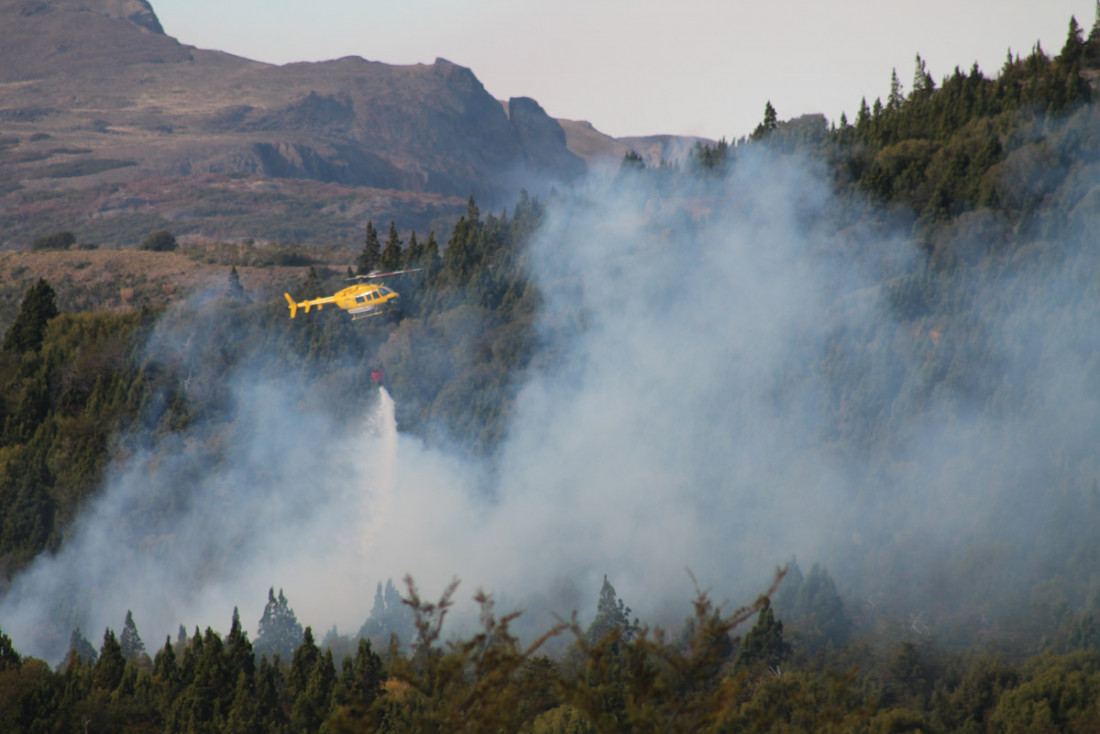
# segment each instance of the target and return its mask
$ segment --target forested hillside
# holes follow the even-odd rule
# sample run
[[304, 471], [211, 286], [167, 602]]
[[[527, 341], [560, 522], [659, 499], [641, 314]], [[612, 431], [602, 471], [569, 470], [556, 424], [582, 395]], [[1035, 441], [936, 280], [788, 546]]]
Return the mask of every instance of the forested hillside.
[[[1100, 22], [1086, 35], [1074, 19], [1059, 54], [1010, 55], [997, 73], [957, 69], [938, 82], [918, 56], [908, 90], [895, 71], [888, 95], [831, 124], [819, 115], [784, 121], [770, 103], [751, 137], [697, 147], [688, 163], [650, 165], [628, 153], [616, 177], [483, 213], [474, 198], [444, 237], [373, 221], [343, 265], [317, 261], [291, 294], [296, 300], [328, 295], [370, 270], [412, 269], [386, 282], [402, 294], [400, 311], [355, 322], [334, 306], [290, 317], [278, 289], [243, 287], [237, 270], [161, 308], [63, 311], [53, 284], [32, 278], [0, 350], [0, 507], [0, 689], [0, 727], [7, 731], [487, 731], [1094, 732], [1100, 724], [1100, 467], [1094, 453], [1100, 430], [1100, 255], [1100, 115], [1092, 82], [1100, 71]], [[356, 634], [317, 635], [274, 582], [253, 643], [235, 610], [228, 634], [187, 626], [147, 651], [129, 611], [120, 637], [109, 627], [97, 649], [88, 626], [118, 609], [148, 609], [158, 624], [188, 606], [148, 602], [143, 586], [164, 572], [158, 596], [228, 595], [278, 571], [332, 577], [331, 595], [352, 578], [330, 559], [342, 554], [378, 574], [374, 606]], [[453, 583], [433, 603], [383, 580], [424, 559], [433, 579], [492, 566], [516, 586], [476, 592], [478, 623], [452, 635], [442, 624], [457, 598]], [[391, 527], [366, 522], [367, 550], [324, 511], [353, 516], [360, 510], [342, 486], [359, 485]], [[560, 626], [527, 618], [590, 597], [602, 575], [598, 604]], [[359, 434], [365, 416], [384, 416], [389, 393], [403, 445], [383, 427]], [[670, 577], [687, 566], [697, 597], [669, 601]], [[495, 610], [492, 598], [516, 600], [529, 615]], [[339, 546], [333, 556], [311, 554], [330, 534]], [[375, 390], [370, 370], [382, 367], [388, 394]], [[135, 547], [153, 573], [131, 562]], [[84, 558], [104, 553], [106, 570]]]

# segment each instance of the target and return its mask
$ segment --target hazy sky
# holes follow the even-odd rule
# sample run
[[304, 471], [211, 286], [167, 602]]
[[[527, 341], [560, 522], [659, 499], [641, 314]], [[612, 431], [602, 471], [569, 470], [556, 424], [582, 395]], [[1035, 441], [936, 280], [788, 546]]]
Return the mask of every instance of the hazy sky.
[[1008, 49], [1026, 55], [1037, 41], [1052, 55], [1063, 46], [1071, 14], [1088, 32], [1097, 14], [1092, 0], [774, 0], [765, 3], [734, 0], [629, 0], [559, 0], [539, 3], [520, 0], [403, 0], [399, 2], [264, 0], [150, 0], [167, 33], [186, 43], [274, 63], [323, 60], [352, 55], [393, 64], [431, 63], [439, 56], [471, 69], [495, 97], [532, 96], [554, 117], [589, 120], [601, 131], [617, 136], [667, 133], [735, 138], [753, 131], [770, 99], [782, 119], [819, 111], [835, 121], [843, 110], [852, 118], [861, 98], [886, 97], [893, 67], [908, 90], [913, 74], [915, 54], [920, 53], [937, 82], [957, 65], [967, 69], [975, 60], [991, 76], [1001, 67]]

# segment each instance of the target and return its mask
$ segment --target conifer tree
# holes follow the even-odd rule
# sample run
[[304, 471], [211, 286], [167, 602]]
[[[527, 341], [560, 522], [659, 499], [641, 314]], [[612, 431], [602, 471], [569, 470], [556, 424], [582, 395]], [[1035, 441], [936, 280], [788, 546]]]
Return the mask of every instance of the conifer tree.
[[366, 229], [365, 242], [364, 247], [357, 261], [357, 274], [364, 275], [368, 274], [375, 270], [378, 266], [381, 255], [381, 246], [377, 232], [374, 227], [372, 222], [368, 221]]
[[[308, 673], [304, 686], [300, 689], [294, 689], [291, 682], [294, 675], [294, 664], [288, 679], [288, 692], [296, 691], [291, 716], [292, 726], [301, 731], [317, 731], [331, 708], [333, 690], [336, 678], [335, 669], [331, 650], [326, 650], [323, 654], [318, 651]], [[312, 643], [311, 636], [308, 642]]]
[[383, 250], [379, 259], [379, 266], [385, 270], [394, 270], [400, 267], [402, 256], [402, 242], [399, 238], [394, 221], [391, 220], [387, 242]]
[[378, 583], [371, 613], [360, 629], [358, 636], [362, 639], [368, 640], [376, 646], [387, 646], [392, 636], [396, 636], [401, 644], [410, 644], [415, 634], [415, 621], [413, 612], [407, 605], [391, 579], [387, 579], [384, 591], [382, 584]]
[[620, 173], [635, 172], [643, 171], [647, 168], [643, 157], [633, 149], [629, 149], [624, 155], [623, 159], [620, 165]]
[[415, 230], [410, 235], [410, 239], [407, 247], [404, 253], [403, 262], [405, 267], [412, 268], [420, 266], [424, 253], [424, 249], [418, 241]]
[[241, 283], [239, 274], [236, 267], [233, 266], [228, 277], [227, 288], [227, 295], [231, 298], [241, 300], [245, 299], [245, 291]]
[[146, 650], [143, 642], [141, 639], [133, 619], [132, 611], [128, 610], [126, 616], [123, 629], [120, 640], [120, 646], [123, 657], [127, 660], [146, 655]]
[[253, 689], [246, 675], [242, 673], [238, 676], [233, 700], [226, 721], [226, 730], [235, 734], [263, 734], [264, 730], [260, 723], [260, 716], [257, 698]]
[[78, 656], [82, 662], [86, 664], [91, 665], [95, 663], [98, 657], [98, 653], [92, 644], [82, 633], [79, 627], [75, 627], [72, 631], [70, 638], [68, 657], [71, 659]]
[[891, 78], [890, 91], [886, 107], [887, 111], [895, 112], [900, 109], [904, 101], [902, 86], [897, 74], [896, 67], [892, 72]]
[[1067, 68], [1079, 64], [1083, 56], [1085, 44], [1082, 34], [1082, 30], [1075, 17], [1071, 16], [1066, 40], [1057, 60]]
[[154, 658], [153, 669], [153, 676], [171, 689], [177, 685], [179, 678], [179, 670], [177, 665], [175, 653], [170, 636], [166, 636], [165, 646], [159, 650]]
[[47, 323], [59, 314], [56, 302], [56, 294], [46, 280], [40, 278], [35, 284], [28, 288], [23, 300], [19, 313], [7, 332], [2, 347], [3, 351], [13, 351], [21, 354], [38, 349], [42, 343]]
[[867, 103], [866, 97], [861, 98], [861, 104], [858, 112], [856, 122], [856, 128], [862, 133], [866, 132], [871, 121], [871, 114], [870, 109]]
[[295, 300], [313, 299], [322, 296], [323, 292], [320, 277], [314, 266], [310, 266], [306, 277], [295, 293]]
[[11, 639], [0, 630], [0, 673], [9, 670], [16, 670], [21, 667], [22, 661], [21, 657], [12, 644]]
[[628, 642], [637, 636], [640, 629], [637, 620], [632, 623], [629, 617], [631, 611], [617, 595], [605, 574], [597, 606], [596, 616], [585, 631], [585, 639], [588, 644], [594, 645], [611, 633], [618, 630], [622, 640]]
[[362, 705], [369, 706], [382, 692], [386, 677], [385, 669], [381, 657], [372, 651], [371, 641], [361, 638], [355, 656], [349, 656], [344, 659], [340, 680], [340, 684], [345, 694], [350, 700], [357, 701]]
[[911, 99], [925, 99], [934, 91], [935, 85], [934, 81], [927, 70], [926, 63], [918, 53], [915, 58], [915, 66], [913, 84], [911, 94]]
[[778, 126], [777, 113], [770, 100], [766, 102], [763, 121], [759, 124], [750, 137], [753, 140], [763, 140], [770, 136]]
[[241, 626], [238, 608], [234, 607], [230, 631], [226, 639], [226, 653], [228, 665], [233, 674], [243, 674], [250, 682], [253, 678], [255, 666], [253, 648], [247, 634]]
[[761, 664], [770, 669], [776, 669], [791, 653], [790, 645], [783, 640], [783, 622], [775, 619], [768, 597], [764, 597], [757, 621], [741, 643], [735, 665], [739, 667], [750, 667], [757, 664]]
[[423, 265], [429, 277], [439, 272], [442, 267], [442, 259], [439, 250], [439, 245], [434, 230], [431, 230], [427, 241], [424, 246], [423, 255]]
[[121, 682], [126, 666], [121, 647], [114, 632], [108, 627], [105, 632], [98, 659], [94, 667], [94, 682], [97, 687], [113, 692]]
[[1096, 14], [1093, 25], [1086, 40], [1082, 58], [1082, 64], [1085, 68], [1094, 69], [1100, 64], [1100, 2], [1097, 2]]
[[258, 634], [253, 648], [258, 655], [278, 655], [284, 659], [290, 659], [303, 640], [303, 630], [290, 607], [281, 588], [277, 598], [271, 588], [266, 606], [258, 627]]

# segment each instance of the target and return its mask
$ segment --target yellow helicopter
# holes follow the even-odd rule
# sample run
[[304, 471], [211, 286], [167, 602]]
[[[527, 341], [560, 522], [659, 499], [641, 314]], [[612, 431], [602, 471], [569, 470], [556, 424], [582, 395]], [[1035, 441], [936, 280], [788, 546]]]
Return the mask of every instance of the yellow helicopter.
[[[297, 312], [301, 307], [307, 314], [315, 305], [319, 311], [327, 304], [333, 303], [350, 314], [353, 320], [365, 318], [391, 310], [396, 307], [399, 294], [392, 289], [380, 283], [360, 283], [341, 290], [331, 296], [307, 300], [296, 303], [289, 293], [284, 293], [289, 305], [291, 319], [295, 318]], [[422, 270], [416, 268], [382, 273], [376, 271], [366, 275], [356, 276], [356, 279], [374, 279]]]

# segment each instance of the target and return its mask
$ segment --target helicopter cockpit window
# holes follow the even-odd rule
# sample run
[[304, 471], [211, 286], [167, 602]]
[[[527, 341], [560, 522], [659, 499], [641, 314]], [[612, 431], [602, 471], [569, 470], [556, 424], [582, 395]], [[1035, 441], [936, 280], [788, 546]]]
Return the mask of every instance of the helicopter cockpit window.
[[378, 292], [380, 296], [390, 294], [391, 292], [387, 287], [381, 286], [383, 287], [380, 287]]

